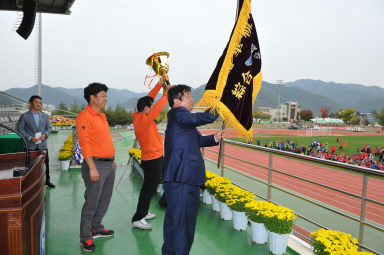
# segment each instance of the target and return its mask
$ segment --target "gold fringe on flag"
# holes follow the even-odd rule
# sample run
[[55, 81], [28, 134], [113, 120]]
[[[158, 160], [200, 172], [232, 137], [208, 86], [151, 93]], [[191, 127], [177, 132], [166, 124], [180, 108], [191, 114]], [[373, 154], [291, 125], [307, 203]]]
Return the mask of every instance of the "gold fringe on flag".
[[[210, 109], [212, 112], [217, 111], [218, 113], [229, 128], [233, 129], [239, 137], [248, 141], [252, 140], [253, 136], [253, 125], [248, 131], [244, 128], [233, 114], [227, 107], [227, 106], [220, 101], [223, 94], [223, 91], [226, 85], [228, 76], [230, 72], [236, 47], [240, 42], [245, 33], [245, 29], [248, 23], [251, 11], [251, 0], [244, 0], [238, 19], [237, 23], [230, 41], [227, 52], [221, 70], [220, 70], [215, 90], [206, 90], [202, 98], [196, 105], [205, 107], [205, 109]], [[260, 71], [253, 79], [253, 83], [252, 104], [260, 91], [262, 80], [262, 72]]]

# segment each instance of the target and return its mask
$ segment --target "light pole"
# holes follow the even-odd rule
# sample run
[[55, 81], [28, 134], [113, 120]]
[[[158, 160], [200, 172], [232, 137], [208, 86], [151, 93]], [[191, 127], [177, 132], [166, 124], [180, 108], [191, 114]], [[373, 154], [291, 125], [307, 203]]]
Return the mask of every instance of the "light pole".
[[38, 96], [42, 96], [42, 15], [43, 14], [39, 13], [39, 19], [38, 23], [39, 25], [37, 31], [37, 40], [36, 59], [36, 78], [37, 90], [37, 94]]
[[283, 84], [283, 80], [277, 80], [276, 82], [278, 86], [278, 121], [281, 122], [280, 107], [281, 102], [280, 101], [280, 88], [281, 88]]

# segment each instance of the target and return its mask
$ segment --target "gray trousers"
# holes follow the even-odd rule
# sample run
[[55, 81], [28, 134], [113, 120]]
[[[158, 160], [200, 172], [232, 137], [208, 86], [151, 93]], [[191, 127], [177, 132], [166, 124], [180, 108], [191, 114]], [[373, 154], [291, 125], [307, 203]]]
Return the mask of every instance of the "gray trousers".
[[99, 181], [93, 183], [90, 179], [89, 168], [85, 161], [82, 164], [82, 176], [86, 188], [84, 196], [85, 202], [82, 209], [80, 227], [80, 240], [85, 241], [93, 238], [92, 237], [91, 227], [97, 232], [102, 231], [104, 227], [101, 222], [108, 209], [113, 191], [115, 176], [115, 169], [113, 161], [95, 161], [95, 165], [99, 172]]

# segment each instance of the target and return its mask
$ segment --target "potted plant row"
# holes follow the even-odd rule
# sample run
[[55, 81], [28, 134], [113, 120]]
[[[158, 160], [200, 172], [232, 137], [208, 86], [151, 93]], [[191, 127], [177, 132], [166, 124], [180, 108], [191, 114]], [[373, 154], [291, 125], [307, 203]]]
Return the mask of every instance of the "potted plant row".
[[[264, 201], [256, 201], [256, 195], [237, 186], [233, 185], [229, 178], [224, 178], [207, 171], [207, 180], [205, 184], [205, 188], [203, 195], [203, 203], [204, 201], [204, 192], [207, 192], [211, 194], [213, 209], [215, 211], [214, 205], [216, 200], [220, 205], [221, 219], [233, 219], [233, 227], [237, 230], [246, 230], [248, 225], [248, 218], [251, 223], [252, 233], [252, 240], [257, 243], [261, 244], [265, 243], [269, 238], [269, 248], [272, 253], [278, 255], [286, 253], [288, 239], [292, 231], [294, 221], [296, 217], [295, 213], [288, 208]], [[232, 213], [227, 213], [228, 211]]]
[[323, 228], [311, 233], [311, 240], [313, 248], [314, 254], [319, 255], [327, 255], [332, 254], [338, 255], [338, 254], [342, 255], [346, 254], [363, 255], [373, 255], [374, 253], [358, 251], [358, 242], [356, 238], [354, 238], [349, 234], [334, 230], [327, 230]]
[[61, 169], [63, 171], [68, 171], [70, 167], [70, 163], [73, 155], [73, 138], [72, 134], [70, 134], [64, 143], [64, 144], [59, 150], [59, 155], [58, 153], [57, 159], [59, 160]]

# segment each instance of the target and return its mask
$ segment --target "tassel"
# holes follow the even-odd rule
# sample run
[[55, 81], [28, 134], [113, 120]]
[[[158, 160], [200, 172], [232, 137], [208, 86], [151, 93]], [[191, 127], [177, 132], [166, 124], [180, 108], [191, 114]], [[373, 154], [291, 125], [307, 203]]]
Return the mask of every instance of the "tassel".
[[[219, 74], [215, 90], [206, 90], [201, 100], [196, 105], [205, 107], [205, 110], [210, 109], [211, 112], [217, 111], [222, 118], [230, 128], [234, 130], [237, 135], [247, 141], [251, 141], [253, 137], [253, 125], [248, 131], [243, 127], [229, 109], [220, 101], [227, 82], [227, 79], [233, 64], [233, 57], [236, 47], [240, 42], [245, 33], [245, 29], [248, 23], [251, 11], [251, 0], [245, 0], [238, 18], [233, 34], [231, 38], [223, 64]], [[252, 100], [254, 101], [261, 87], [262, 77], [261, 71], [253, 78], [253, 87]]]

